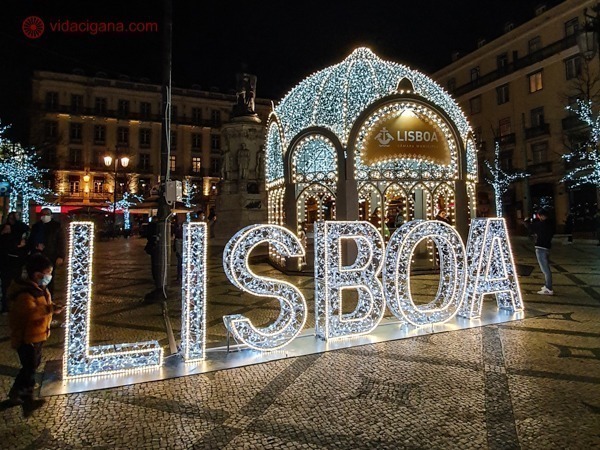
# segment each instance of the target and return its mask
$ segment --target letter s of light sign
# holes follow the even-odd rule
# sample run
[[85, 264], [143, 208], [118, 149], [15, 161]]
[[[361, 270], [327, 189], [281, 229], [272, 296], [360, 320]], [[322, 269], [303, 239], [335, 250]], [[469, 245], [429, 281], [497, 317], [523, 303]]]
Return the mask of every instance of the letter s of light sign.
[[[324, 340], [367, 334], [377, 327], [383, 317], [385, 310], [385, 302], [382, 285], [378, 278], [383, 262], [383, 239], [375, 227], [370, 222], [327, 221], [316, 223], [315, 244], [315, 309], [316, 335]], [[357, 307], [351, 312], [343, 315], [342, 295], [344, 290], [356, 290], [358, 295]], [[349, 266], [342, 266], [343, 241], [353, 241], [358, 249], [355, 261]]]
[[277, 350], [291, 342], [300, 332], [304, 327], [307, 317], [307, 303], [301, 292], [292, 284], [279, 280], [259, 276], [250, 270], [248, 260], [251, 250], [263, 243], [270, 243], [280, 255], [286, 257], [304, 257], [304, 250], [300, 241], [292, 232], [281, 226], [259, 224], [246, 227], [239, 231], [226, 245], [223, 255], [223, 265], [225, 273], [233, 285], [242, 290], [260, 297], [274, 297], [278, 299], [280, 304], [280, 312], [278, 318], [270, 325], [264, 328], [256, 328], [249, 319], [240, 314], [223, 316], [223, 320], [227, 329], [237, 341], [247, 345], [253, 349], [263, 351]]

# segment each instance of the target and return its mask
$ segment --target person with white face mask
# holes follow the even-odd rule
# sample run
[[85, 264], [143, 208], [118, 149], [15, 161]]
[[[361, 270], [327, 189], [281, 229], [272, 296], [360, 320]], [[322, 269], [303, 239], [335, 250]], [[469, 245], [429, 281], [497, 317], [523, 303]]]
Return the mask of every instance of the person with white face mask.
[[8, 402], [10, 406], [22, 405], [24, 416], [28, 417], [34, 411], [44, 405], [44, 399], [34, 399], [35, 373], [41, 362], [43, 344], [48, 338], [50, 334], [50, 326], [53, 314], [59, 314], [62, 308], [52, 302], [52, 297], [46, 286], [51, 282], [53, 267], [49, 259], [39, 252], [30, 256], [25, 263], [26, 277], [14, 281], [9, 288], [8, 297], [10, 303], [9, 316], [9, 322], [11, 345], [17, 352], [22, 366], [8, 395]]
[[[43, 208], [40, 213], [40, 219], [32, 228], [28, 243], [28, 247], [31, 253], [41, 253], [47, 257], [52, 263], [54, 267], [59, 267], [63, 265], [66, 252], [66, 244], [65, 235], [61, 224], [52, 218], [52, 211], [48, 208]], [[54, 283], [52, 280], [48, 285], [48, 289], [52, 294], [54, 291]]]

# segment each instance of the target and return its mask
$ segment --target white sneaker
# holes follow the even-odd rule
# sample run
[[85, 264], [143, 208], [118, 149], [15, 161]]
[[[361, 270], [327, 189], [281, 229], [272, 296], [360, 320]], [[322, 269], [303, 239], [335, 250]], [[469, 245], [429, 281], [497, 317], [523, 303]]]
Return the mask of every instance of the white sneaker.
[[552, 295], [554, 294], [553, 290], [551, 290], [543, 286], [540, 291], [537, 292], [537, 294], [544, 295]]

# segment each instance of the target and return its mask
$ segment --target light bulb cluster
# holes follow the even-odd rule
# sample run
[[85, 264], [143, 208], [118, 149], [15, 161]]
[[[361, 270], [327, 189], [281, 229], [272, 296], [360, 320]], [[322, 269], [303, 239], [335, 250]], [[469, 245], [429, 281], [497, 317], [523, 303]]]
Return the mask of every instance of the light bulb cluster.
[[317, 182], [335, 184], [337, 181], [337, 158], [335, 146], [328, 138], [320, 135], [311, 135], [300, 140], [293, 150], [292, 159], [292, 181], [296, 183], [304, 183]]
[[93, 222], [71, 222], [69, 229], [69, 237], [66, 330], [63, 363], [63, 376], [68, 379], [124, 372], [131, 370], [154, 368], [162, 365], [163, 351], [158, 341], [153, 341], [95, 346], [90, 346], [91, 305], [92, 301], [92, 272], [94, 226]]

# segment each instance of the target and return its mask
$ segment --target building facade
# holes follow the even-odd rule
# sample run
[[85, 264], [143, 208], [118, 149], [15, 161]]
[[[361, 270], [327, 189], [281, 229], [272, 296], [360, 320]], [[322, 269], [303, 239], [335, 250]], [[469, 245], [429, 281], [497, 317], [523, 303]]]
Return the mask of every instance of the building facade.
[[495, 144], [499, 144], [501, 167], [507, 171], [526, 171], [531, 175], [524, 180], [515, 182], [503, 197], [504, 213], [510, 226], [517, 229], [521, 219], [533, 213], [535, 208], [544, 205], [552, 205], [560, 229], [569, 210], [574, 210], [582, 221], [594, 213], [597, 203], [596, 186], [589, 185], [574, 188], [560, 181], [573, 167], [561, 157], [584, 138], [587, 132], [583, 123], [572, 113], [565, 109], [567, 105], [573, 105], [578, 98], [583, 100], [594, 97], [599, 66], [598, 55], [587, 61], [580, 53], [577, 43], [577, 36], [585, 21], [584, 8], [590, 13], [596, 1], [567, 0], [549, 9], [542, 5], [536, 9], [534, 18], [519, 26], [509, 23], [505, 25], [504, 34], [488, 43], [481, 39], [476, 50], [461, 57], [454, 55], [452, 63], [435, 73], [433, 77], [455, 97], [467, 115], [473, 127], [478, 149], [479, 175], [478, 216], [495, 215], [494, 195], [486, 179], [485, 160], [492, 162], [494, 158]]
[[[115, 199], [113, 190], [117, 190], [117, 200], [126, 192], [147, 197], [155, 191], [159, 179], [162, 123], [161, 86], [147, 82], [109, 79], [102, 73], [94, 77], [43, 71], [35, 71], [32, 82], [32, 104], [29, 142], [39, 151], [43, 166], [48, 169], [48, 187], [58, 194], [58, 204], [64, 207], [103, 206]], [[221, 172], [221, 125], [228, 122], [236, 97], [235, 92], [226, 94], [210, 90], [172, 88], [172, 111], [170, 172], [172, 180], [189, 180], [199, 193], [194, 203], [205, 208], [213, 207]], [[256, 112], [265, 124], [271, 108], [270, 100], [256, 99]], [[130, 159], [126, 168], [113, 161], [124, 156]], [[110, 167], [105, 164], [105, 155], [113, 158]]]

